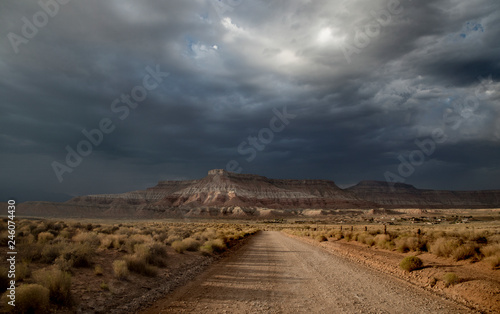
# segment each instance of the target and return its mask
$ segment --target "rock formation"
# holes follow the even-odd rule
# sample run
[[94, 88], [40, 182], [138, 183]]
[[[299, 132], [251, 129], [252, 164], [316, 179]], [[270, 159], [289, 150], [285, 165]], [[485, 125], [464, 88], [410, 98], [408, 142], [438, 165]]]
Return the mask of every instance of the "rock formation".
[[21, 205], [20, 214], [38, 216], [119, 217], [149, 217], [158, 216], [162, 217], [209, 216], [239, 216], [260, 215], [264, 213], [276, 215], [298, 213], [306, 209], [324, 210], [341, 209], [406, 208], [483, 208], [500, 207], [500, 191], [444, 191], [422, 190], [406, 184], [395, 184], [392, 189], [386, 182], [370, 181], [362, 181], [358, 185], [342, 190], [333, 181], [323, 180], [295, 180], [273, 179], [251, 174], [238, 174], [219, 169], [209, 171], [207, 176], [199, 180], [179, 181], [160, 181], [156, 186], [142, 190], [118, 194], [105, 194], [76, 197], [64, 203], [38, 202], [28, 202]]

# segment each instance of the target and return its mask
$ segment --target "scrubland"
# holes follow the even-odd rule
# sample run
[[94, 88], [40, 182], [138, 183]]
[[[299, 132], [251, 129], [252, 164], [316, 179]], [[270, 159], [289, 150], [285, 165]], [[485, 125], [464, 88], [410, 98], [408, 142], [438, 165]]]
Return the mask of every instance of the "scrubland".
[[416, 285], [485, 313], [498, 313], [500, 309], [500, 225], [496, 218], [468, 223], [457, 223], [433, 224], [408, 222], [395, 225], [368, 224], [364, 225], [358, 224], [326, 224], [325, 222], [293, 224], [283, 224], [273, 227], [274, 230], [279, 230], [310, 243], [321, 247], [337, 255], [341, 255], [356, 263], [361, 263], [391, 276], [395, 276]]
[[482, 261], [485, 266], [496, 269], [500, 266], [500, 226], [473, 226], [469, 225], [441, 226], [372, 226], [358, 226], [320, 225], [312, 226], [307, 225], [298, 227], [294, 226], [285, 227], [283, 231], [290, 234], [314, 239], [320, 242], [341, 240], [346, 242], [355, 241], [369, 246], [403, 253], [410, 252], [418, 253], [423, 252], [428, 252], [438, 257], [450, 258], [456, 261], [464, 260], [472, 262]]
[[[5, 260], [1, 265], [0, 289], [2, 293], [2, 309], [17, 312], [43, 312], [49, 310], [73, 311], [81, 302], [94, 302], [127, 294], [127, 290], [134, 290], [143, 283], [150, 290], [156, 280], [164, 278], [174, 271], [223, 252], [258, 230], [244, 224], [222, 223], [141, 222], [119, 223], [82, 223], [74, 221], [32, 220], [20, 220], [16, 222], [17, 231], [16, 238], [16, 308], [7, 307], [6, 291], [8, 282]], [[1, 220], [0, 228], [1, 250], [6, 251], [7, 231], [6, 220]]]

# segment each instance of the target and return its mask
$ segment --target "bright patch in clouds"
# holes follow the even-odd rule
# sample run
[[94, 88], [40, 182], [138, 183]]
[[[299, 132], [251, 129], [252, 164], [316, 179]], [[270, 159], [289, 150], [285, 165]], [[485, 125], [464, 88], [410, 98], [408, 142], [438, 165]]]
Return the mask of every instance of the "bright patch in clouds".
[[328, 26], [327, 28], [323, 28], [319, 33], [317, 38], [318, 42], [323, 43], [325, 43], [331, 39], [332, 33], [331, 29]]

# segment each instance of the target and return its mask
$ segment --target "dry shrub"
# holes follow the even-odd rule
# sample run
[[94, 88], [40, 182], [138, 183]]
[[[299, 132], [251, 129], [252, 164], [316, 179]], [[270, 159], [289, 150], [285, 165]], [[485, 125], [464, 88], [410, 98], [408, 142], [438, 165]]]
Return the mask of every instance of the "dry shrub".
[[456, 261], [463, 260], [465, 260], [476, 256], [477, 255], [477, 251], [476, 250], [478, 249], [477, 245], [471, 243], [467, 243], [462, 245], [458, 247], [453, 251], [452, 256]]
[[444, 282], [446, 287], [448, 287], [459, 283], [460, 281], [458, 276], [454, 273], [447, 273], [443, 276], [443, 280]]
[[20, 242], [23, 244], [32, 244], [36, 242], [35, 236], [33, 234], [29, 234], [21, 238]]
[[492, 269], [495, 269], [500, 266], [500, 253], [496, 254], [498, 255], [492, 255], [486, 258], [485, 259], [484, 261], [490, 265]]
[[74, 242], [85, 243], [96, 246], [100, 244], [100, 240], [96, 232], [82, 232], [77, 234], [72, 238]]
[[35, 281], [48, 289], [50, 293], [50, 299], [52, 303], [63, 305], [70, 305], [72, 300], [71, 299], [71, 275], [58, 269], [50, 269], [46, 270], [42, 269], [35, 272], [33, 274]]
[[[11, 309], [13, 313], [48, 313], [50, 304], [50, 291], [45, 287], [39, 284], [23, 284], [16, 288], [16, 298], [15, 307]], [[4, 305], [8, 302], [2, 298]]]
[[373, 246], [375, 243], [374, 237], [367, 232], [363, 232], [358, 234], [357, 233], [356, 241], [366, 244], [370, 246]]
[[354, 237], [353, 238], [353, 233], [351, 232], [346, 232], [344, 235], [344, 237], [347, 242], [351, 241]]
[[91, 258], [95, 251], [89, 244], [85, 243], [83, 244], [75, 244], [65, 248], [63, 250], [61, 253], [60, 258], [61, 259], [68, 262], [71, 267], [89, 267], [92, 263]]
[[113, 263], [113, 269], [115, 277], [122, 280], [127, 278], [129, 274], [129, 271], [127, 266], [127, 262], [124, 260], [115, 260]]
[[141, 260], [142, 260], [151, 265], [162, 267], [166, 266], [166, 263], [164, 259], [167, 255], [166, 248], [161, 244], [156, 243], [152, 244], [137, 244], [134, 248], [134, 256]]
[[100, 239], [100, 247], [107, 249], [109, 249], [113, 248], [113, 240], [112, 236], [108, 235], [101, 235], [101, 234], [99, 235]]
[[58, 243], [54, 244], [49, 244], [45, 245], [41, 251], [40, 262], [45, 263], [49, 264], [54, 262], [60, 255], [65, 246], [63, 243]]
[[500, 254], [500, 243], [494, 243], [496, 244], [492, 244], [481, 247], [480, 252], [486, 257], [493, 256], [499, 254]]
[[4, 267], [0, 267], [0, 293], [2, 293], [5, 291], [6, 291], [9, 286], [10, 279], [8, 277], [8, 269]]
[[212, 228], [208, 228], [202, 232], [200, 240], [205, 242], [209, 240], [212, 240], [217, 238], [217, 231], [214, 229]]
[[174, 234], [175, 235], [169, 235], [164, 242], [164, 243], [168, 245], [172, 245], [174, 242], [178, 241], [182, 241], [182, 237], [179, 236]]
[[41, 243], [45, 243], [49, 242], [55, 238], [55, 237], [52, 233], [48, 232], [42, 232], [38, 234], [38, 242]]
[[171, 243], [171, 247], [177, 252], [179, 253], [183, 253], [185, 251], [185, 247], [182, 242], [183, 241], [178, 240]]
[[374, 239], [375, 245], [380, 248], [385, 249], [389, 249], [389, 250], [393, 248], [394, 244], [392, 243], [390, 235], [386, 234], [379, 234], [374, 237]]
[[340, 231], [336, 231], [338, 232], [335, 232], [332, 236], [334, 239], [339, 240], [343, 238], [344, 238], [343, 233]]
[[200, 243], [196, 240], [192, 238], [185, 238], [187, 239], [182, 240], [183, 244], [186, 246], [186, 250], [189, 251], [197, 251], [200, 246]]
[[126, 240], [126, 235], [109, 235], [111, 236], [107, 236], [112, 239], [112, 247], [116, 249], [118, 249], [122, 247], [125, 244]]
[[94, 274], [97, 276], [103, 276], [103, 270], [101, 265], [96, 265], [94, 268]]
[[188, 251], [196, 251], [200, 248], [200, 243], [195, 239], [191, 238], [187, 238], [180, 241], [174, 241], [171, 245], [178, 253], [182, 253], [187, 250]]
[[205, 242], [200, 248], [200, 252], [201, 252], [205, 255], [210, 255], [210, 254], [223, 252], [226, 247], [225, 242], [221, 239], [213, 239], [215, 240], [210, 240]]
[[406, 256], [400, 263], [400, 268], [404, 270], [409, 272], [422, 268], [423, 264], [423, 263], [421, 259], [415, 256]]
[[127, 248], [128, 252], [134, 252], [134, 248], [137, 244], [141, 244], [152, 241], [152, 238], [149, 236], [144, 235], [140, 234], [133, 234], [125, 241], [125, 245]]
[[17, 264], [15, 272], [16, 272], [16, 280], [21, 281], [31, 276], [31, 271], [27, 262], [23, 261], [23, 262]]
[[59, 233], [58, 237], [65, 239], [70, 239], [72, 238], [74, 234], [68, 230], [66, 229], [63, 230]]
[[457, 239], [453, 238], [449, 239], [445, 238], [439, 238], [433, 243], [431, 243], [430, 247], [431, 253], [441, 257], [449, 257], [453, 254], [454, 250], [460, 246], [460, 241]]
[[319, 235], [315, 237], [316, 241], [321, 242], [328, 241], [327, 237], [323, 235]]
[[140, 256], [134, 255], [130, 256], [125, 257], [127, 269], [138, 274], [144, 275], [149, 277], [153, 277], [157, 275], [158, 273], [157, 269], [154, 267], [148, 264], [144, 258]]
[[396, 243], [396, 249], [397, 247], [398, 251], [404, 252], [409, 251], [427, 251], [427, 240], [425, 239], [420, 238], [412, 236], [403, 236], [399, 238], [405, 243], [401, 245], [403, 246], [398, 248], [398, 246]]
[[23, 244], [22, 247], [23, 249], [18, 252], [18, 258], [21, 260], [25, 260], [29, 262], [33, 261], [37, 261], [41, 259], [42, 255], [42, 251], [44, 247], [44, 245], [36, 243], [31, 243], [33, 244]]
[[166, 258], [167, 256], [167, 249], [165, 245], [161, 243], [154, 243], [149, 246], [150, 252], [149, 250], [150, 255], [151, 255], [149, 260], [147, 261], [150, 263], [157, 266], [161, 266], [160, 265], [156, 265], [154, 261], [150, 259], [159, 258]]
[[168, 235], [167, 233], [159, 233], [161, 234], [156, 234], [153, 236], [153, 240], [158, 242], [162, 243], [167, 239]]

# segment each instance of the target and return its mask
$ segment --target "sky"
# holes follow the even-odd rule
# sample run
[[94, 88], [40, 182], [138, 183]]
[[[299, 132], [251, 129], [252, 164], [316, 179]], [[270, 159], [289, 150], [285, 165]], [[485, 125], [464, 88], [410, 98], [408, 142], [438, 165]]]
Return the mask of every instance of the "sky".
[[500, 2], [496, 0], [459, 1], [455, 0], [368, 0], [181, 0], [109, 0], [59, 0], [23, 1], [0, 1], [0, 201], [63, 201], [78, 195], [125, 192], [154, 186], [160, 180], [198, 179], [217, 168], [275, 178], [329, 179], [344, 188], [365, 180], [404, 182], [420, 188], [455, 190], [500, 189]]

